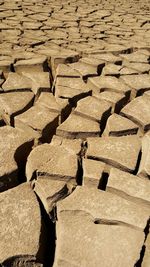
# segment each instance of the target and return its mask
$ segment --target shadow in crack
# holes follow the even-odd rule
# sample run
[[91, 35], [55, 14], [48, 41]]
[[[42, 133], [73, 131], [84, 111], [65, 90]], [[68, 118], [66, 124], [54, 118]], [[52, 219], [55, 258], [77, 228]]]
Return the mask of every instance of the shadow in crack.
[[14, 158], [18, 166], [18, 179], [19, 183], [22, 183], [26, 181], [25, 170], [25, 169], [27, 158], [29, 155], [31, 151], [34, 144], [34, 141], [32, 140], [27, 142], [26, 142], [17, 148], [16, 152], [15, 153]]
[[43, 219], [45, 230], [45, 236], [44, 240], [41, 241], [44, 242], [44, 253], [43, 251], [44, 256], [43, 263], [43, 267], [52, 267], [54, 262], [56, 241], [56, 225], [55, 221], [57, 220], [53, 220], [49, 217], [51, 217], [55, 215], [55, 219], [56, 217], [55, 211], [52, 211], [53, 215], [52, 213], [51, 216], [49, 216], [46, 212], [42, 203], [40, 199], [36, 193], [36, 196], [38, 200], [40, 206], [42, 221]]
[[105, 172], [103, 172], [99, 182], [98, 189], [105, 191], [106, 189], [107, 184], [108, 180], [109, 174]]
[[135, 176], [138, 172], [141, 160], [142, 155], [142, 151], [140, 151], [138, 157], [136, 166], [134, 171], [133, 173]]
[[[146, 247], [143, 243], [143, 245], [141, 249], [140, 256], [139, 260], [135, 263], [134, 267], [142, 267], [143, 266], [142, 263], [144, 258]], [[149, 219], [146, 226], [144, 230], [145, 237], [145, 241], [143, 242], [145, 242], [150, 231], [150, 217]]]

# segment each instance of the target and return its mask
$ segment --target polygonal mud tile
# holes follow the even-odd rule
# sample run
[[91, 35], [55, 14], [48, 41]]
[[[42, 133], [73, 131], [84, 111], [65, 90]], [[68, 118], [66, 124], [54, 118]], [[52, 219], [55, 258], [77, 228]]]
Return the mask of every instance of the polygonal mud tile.
[[74, 63], [73, 63], [69, 65], [71, 68], [75, 70], [79, 73], [81, 77], [86, 78], [92, 76], [96, 76], [98, 75], [97, 71], [97, 67], [96, 67], [92, 65], [87, 64], [82, 62], [76, 62]]
[[139, 127], [134, 123], [128, 119], [119, 115], [114, 113], [108, 118], [104, 133], [103, 132], [103, 136], [117, 136], [130, 135], [137, 134]]
[[112, 113], [114, 112], [119, 113], [121, 109], [128, 101], [128, 97], [123, 94], [118, 93], [109, 91], [106, 91], [99, 93], [98, 94], [96, 93], [92, 95], [100, 100], [104, 100], [110, 103], [111, 103], [112, 109]]
[[18, 60], [14, 65], [15, 71], [18, 73], [27, 72], [31, 71], [32, 72], [39, 72], [46, 71], [48, 70], [47, 65], [47, 57], [45, 56], [39, 56], [35, 57], [31, 59]]
[[31, 88], [34, 94], [38, 97], [41, 92], [50, 91], [51, 85], [50, 76], [49, 72], [22, 72], [22, 75], [30, 79], [31, 79], [32, 84], [32, 88]]
[[130, 62], [137, 63], [137, 62], [140, 63], [148, 63], [149, 59], [149, 56], [147, 55], [145, 55], [139, 51], [137, 51], [130, 54], [121, 54], [119, 55], [122, 59]]
[[63, 146], [66, 149], [72, 153], [76, 153], [74, 154], [79, 155], [81, 153], [81, 149], [83, 145], [83, 143], [82, 139], [67, 139], [60, 136], [54, 135], [52, 139], [51, 143], [58, 146], [59, 144], [59, 146]]
[[[95, 58], [98, 59], [111, 63], [118, 64], [119, 66], [122, 62], [122, 59], [118, 56], [115, 55], [111, 53], [106, 52], [108, 53], [103, 53], [93, 55], [95, 54], [92, 55], [92, 56], [95, 60]], [[89, 57], [91, 57], [90, 55]]]
[[100, 125], [98, 122], [87, 119], [73, 113], [58, 127], [57, 126], [56, 133], [57, 135], [62, 137], [71, 139], [80, 138], [84, 138], [92, 136], [99, 136], [100, 134]]
[[56, 203], [66, 197], [72, 192], [75, 187], [76, 184], [75, 181], [70, 182], [58, 180], [52, 180], [50, 177], [46, 176], [40, 176], [34, 183], [34, 190], [40, 199], [43, 204], [45, 209], [48, 214], [50, 214], [50, 213], [56, 205]]
[[135, 70], [129, 67], [125, 66], [123, 66], [120, 70], [120, 77], [124, 77], [122, 76], [126, 75], [124, 76], [131, 75], [139, 74], [138, 70]]
[[41, 105], [49, 109], [49, 110], [60, 114], [60, 122], [61, 124], [70, 112], [71, 110], [71, 106], [69, 104], [68, 99], [55, 98], [52, 93], [44, 92], [42, 93], [41, 93], [38, 99], [35, 104], [36, 105]]
[[106, 121], [108, 116], [109, 116], [111, 109], [111, 104], [105, 101], [101, 101], [92, 96], [90, 96], [78, 101], [77, 106], [74, 111], [74, 114], [78, 115], [84, 118], [88, 118], [89, 119], [100, 123], [101, 121], [102, 123], [104, 119]]
[[11, 127], [9, 126], [5, 126], [0, 128], [0, 145], [1, 149], [0, 158], [0, 191], [3, 191], [15, 186], [19, 183], [18, 173], [18, 169], [22, 168], [25, 163], [26, 159], [28, 155], [31, 150], [33, 143], [33, 137], [29, 135], [27, 133]]
[[92, 160], [88, 159], [83, 159], [83, 185], [86, 186], [98, 188], [100, 185], [102, 181], [102, 175], [104, 172], [105, 167], [105, 163]]
[[144, 91], [150, 90], [150, 76], [147, 74], [141, 74], [137, 75], [125, 75], [121, 76], [120, 80], [121, 80], [126, 84], [132, 89], [132, 95], [133, 97], [141, 95]]
[[97, 160], [102, 161], [117, 168], [130, 172], [134, 172], [136, 168], [137, 163], [139, 154], [141, 148], [141, 144], [140, 139], [136, 136], [124, 136], [120, 137], [105, 137], [99, 138], [101, 137], [94, 138], [92, 137], [87, 139], [88, 145], [87, 153], [86, 154], [87, 158], [93, 159]]
[[117, 44], [107, 43], [105, 47], [105, 49], [109, 54], [109, 52], [115, 54], [113, 55], [119, 56], [122, 52], [122, 54], [127, 53], [131, 52], [130, 51], [130, 47], [126, 46], [127, 45]]
[[89, 214], [93, 217], [93, 221], [98, 223], [105, 222], [105, 224], [110, 224], [116, 223], [116, 225], [128, 226], [128, 227], [144, 230], [147, 225], [149, 219], [150, 213], [150, 208], [130, 201], [123, 198], [114, 194], [93, 188], [77, 186], [73, 193], [66, 198], [62, 201], [58, 203], [57, 207], [58, 215], [62, 212], [72, 211], [76, 212], [81, 210]]
[[146, 63], [138, 63], [140, 62], [136, 63], [126, 62], [122, 65], [124, 66], [131, 69], [136, 71], [136, 73], [145, 73], [150, 71], [150, 65]]
[[[39, 50], [39, 54], [42, 54], [47, 56], [48, 57], [48, 61], [49, 67], [50, 67], [52, 71], [53, 77], [55, 76], [57, 66], [60, 64], [65, 64], [74, 62], [78, 61], [79, 57], [79, 54], [76, 52], [72, 50], [66, 49], [60, 49], [60, 47], [59, 46], [59, 50], [53, 49], [47, 49]], [[56, 32], [55, 30], [55, 34], [56, 36]]]
[[121, 68], [122, 68], [122, 66], [113, 64], [107, 64], [103, 69], [102, 74], [106, 76], [112, 76], [119, 77]]
[[11, 67], [13, 63], [13, 60], [11, 59], [7, 59], [9, 60], [1, 60], [0, 63], [0, 68], [3, 72], [5, 78], [7, 78], [8, 74], [11, 70]]
[[150, 206], [150, 181], [147, 179], [143, 179], [137, 176], [119, 170], [114, 168], [111, 168], [106, 189], [107, 191], [118, 195], [128, 200], [130, 200], [138, 204], [138, 202], [141, 206], [141, 204], [145, 205]]
[[14, 117], [24, 112], [29, 108], [32, 106], [34, 95], [32, 92], [10, 92], [12, 93], [8, 93], [0, 94], [0, 112], [2, 116], [2, 117], [6, 123], [6, 124], [13, 125], [14, 123]]
[[85, 64], [86, 64], [90, 66], [95, 66], [96, 68], [97, 73], [100, 74], [102, 71], [105, 65], [105, 61], [97, 58], [87, 57], [83, 57], [78, 61]]
[[91, 89], [85, 84], [81, 78], [68, 78], [60, 77], [56, 79], [55, 90], [55, 96], [57, 97], [66, 98], [76, 102], [77, 101], [85, 96], [91, 95]]
[[16, 73], [10, 72], [8, 75], [7, 79], [6, 80], [2, 86], [2, 87], [4, 91], [5, 92], [22, 91], [31, 91], [32, 83], [31, 85], [31, 80], [28, 78], [23, 76]]
[[45, 239], [44, 226], [42, 221], [40, 209], [39, 204], [34, 193], [31, 188], [29, 184], [23, 184], [15, 188], [7, 191], [0, 194], [0, 201], [2, 205], [0, 213], [1, 220], [0, 247], [0, 263], [4, 266], [20, 266], [24, 267], [29, 266], [39, 266], [38, 263], [43, 263], [43, 255], [45, 243]]
[[130, 86], [126, 85], [123, 81], [120, 80], [115, 77], [107, 76], [98, 76], [96, 77], [88, 78], [88, 80], [87, 85], [94, 91], [92, 92], [99, 93], [105, 91], [109, 91], [113, 92], [120, 93], [124, 94], [129, 97], [130, 95], [131, 90]]
[[[65, 267], [69, 266], [73, 267], [88, 266], [93, 267], [97, 266], [114, 267], [118, 266], [119, 267], [133, 267], [140, 257], [140, 252], [144, 239], [144, 234], [140, 231], [133, 229], [129, 227], [125, 227], [118, 225], [106, 225], [102, 223], [98, 225], [94, 223], [93, 217], [89, 214], [83, 211], [77, 211], [61, 211], [58, 215], [58, 221], [56, 225], [57, 240], [55, 260], [54, 263], [54, 267]], [[129, 257], [125, 257], [126, 254]]]
[[128, 118], [137, 124], [141, 127], [143, 131], [146, 131], [150, 129], [150, 99], [149, 97], [141, 96], [136, 98], [126, 105], [121, 111], [121, 115], [122, 115]]
[[[75, 179], [77, 174], [77, 158], [74, 152], [69, 151], [62, 146], [55, 146], [52, 144], [43, 144], [33, 149], [28, 158], [26, 166], [26, 173], [27, 179], [28, 181], [34, 178], [36, 172], [37, 176], [47, 176], [52, 179], [55, 180], [60, 180], [67, 181], [71, 179]], [[41, 159], [41, 154], [42, 156], [42, 162]]]
[[56, 70], [56, 77], [66, 77], [79, 78], [81, 75], [75, 70], [71, 68], [71, 65], [59, 64]]
[[52, 136], [55, 132], [58, 125], [59, 117], [59, 113], [58, 113], [51, 111], [47, 108], [39, 105], [35, 105], [22, 114], [19, 115], [15, 117], [14, 124], [15, 122], [15, 127], [22, 129], [27, 130], [33, 134], [34, 137], [35, 135], [35, 139], [41, 138], [43, 141], [47, 141], [47, 142], [51, 140]]

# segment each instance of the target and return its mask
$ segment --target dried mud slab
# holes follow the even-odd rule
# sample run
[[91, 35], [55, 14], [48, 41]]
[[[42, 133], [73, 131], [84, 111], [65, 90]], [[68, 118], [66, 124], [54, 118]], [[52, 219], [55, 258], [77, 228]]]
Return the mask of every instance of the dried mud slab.
[[[37, 173], [37, 177], [40, 176], [47, 176], [51, 179], [56, 180], [60, 180], [67, 181], [71, 179], [75, 179], [77, 174], [77, 158], [75, 154], [73, 152], [69, 151], [63, 147], [59, 146], [55, 146], [52, 144], [43, 144], [33, 149], [29, 156], [27, 160], [26, 171], [27, 180], [29, 181], [34, 178], [33, 176], [35, 172]], [[41, 154], [42, 156], [42, 162], [41, 159]]]
[[102, 174], [104, 173], [105, 167], [105, 163], [93, 160], [87, 159], [83, 159], [83, 185], [86, 186], [98, 188], [101, 182], [102, 178]]
[[149, 130], [150, 126], [150, 100], [149, 98], [144, 96], [139, 96], [141, 97], [138, 97], [133, 100], [128, 104], [121, 110], [121, 114], [128, 118], [134, 122], [141, 127], [142, 130], [145, 131]]
[[149, 186], [150, 170], [149, 166], [150, 84], [150, 41], [149, 10], [148, 0], [130, 1], [83, 1], [20, 0], [16, 1], [0, 0], [0, 193], [1, 230], [0, 245], [0, 265], [6, 267], [150, 267], [149, 251], [150, 201]]
[[125, 135], [130, 135], [137, 134], [138, 130], [138, 126], [130, 120], [126, 118], [114, 113], [108, 118], [104, 133], [103, 132], [103, 136], [115, 136], [117, 137]]
[[35, 195], [31, 189], [29, 184], [23, 184], [15, 188], [7, 191], [0, 194], [0, 202], [2, 203], [1, 212], [1, 225], [0, 252], [0, 263], [4, 266], [18, 266], [20, 265], [24, 267], [29, 266], [40, 266], [37, 262], [42, 263], [43, 261], [44, 235], [45, 237], [44, 229], [44, 225], [42, 221], [39, 205]]
[[0, 97], [0, 112], [2, 117], [6, 124], [14, 126], [14, 117], [24, 112], [31, 107], [33, 103], [34, 95], [32, 92], [12, 92], [10, 93], [1, 94]]
[[95, 137], [100, 135], [100, 124], [97, 122], [88, 118], [84, 118], [81, 116], [77, 115], [74, 113], [72, 113], [58, 128], [57, 126], [56, 134], [65, 138], [74, 139], [92, 137], [90, 136], [95, 136]]
[[125, 94], [127, 96], [129, 96], [131, 91], [131, 90], [130, 86], [126, 85], [123, 81], [120, 80], [115, 77], [107, 76], [100, 76], [96, 77], [93, 77], [88, 79], [88, 83], [87, 83], [89, 87], [90, 88], [94, 91], [92, 92], [99, 93], [105, 91], [111, 91], [113, 92]]
[[[85, 212], [81, 211], [61, 211], [58, 216], [58, 220], [56, 229], [57, 231], [57, 245], [54, 266], [57, 267], [64, 266], [62, 267], [72, 266], [70, 267], [81, 266], [86, 266], [88, 265], [92, 267], [97, 266], [100, 264], [107, 267], [112, 266], [117, 266], [122, 267], [131, 266], [131, 267], [135, 264], [139, 257], [140, 253], [140, 249], [144, 239], [143, 232], [127, 227], [123, 227], [119, 225], [106, 225], [102, 223], [101, 225], [94, 224], [93, 217], [89, 214]], [[125, 253], [129, 257], [124, 257]], [[72, 236], [74, 237], [72, 240]]]
[[55, 132], [56, 128], [58, 125], [59, 117], [59, 113], [53, 112], [51, 111], [47, 108], [43, 106], [37, 105], [35, 105], [22, 114], [16, 116], [14, 121], [15, 127], [16, 127], [25, 131], [26, 130], [30, 132], [35, 138], [36, 139], [41, 139], [46, 142], [47, 141], [48, 142], [51, 138], [52, 136]]
[[105, 101], [106, 101], [111, 104], [112, 108], [112, 113], [114, 112], [119, 113], [121, 109], [122, 109], [125, 104], [127, 104], [128, 100], [128, 96], [127, 98], [124, 94], [120, 93], [113, 92], [109, 91], [105, 91], [103, 92], [96, 94], [98, 93], [93, 93], [93, 96], [100, 100]]
[[127, 84], [130, 88], [134, 88], [132, 90], [132, 96], [137, 96], [141, 95], [144, 91], [150, 90], [150, 76], [147, 74], [141, 74], [137, 75], [129, 75], [131, 76], [127, 75], [127, 76], [125, 75], [121, 77], [121, 78], [125, 84]]
[[33, 137], [25, 132], [18, 130], [20, 129], [15, 129], [9, 126], [5, 126], [0, 128], [0, 145], [1, 149], [0, 158], [1, 165], [0, 170], [0, 191], [3, 191], [15, 186], [20, 182], [18, 176], [19, 169], [24, 165], [27, 157], [31, 150], [33, 143]]
[[37, 99], [38, 97], [39, 96], [41, 92], [45, 92], [48, 91], [49, 93], [51, 86], [50, 76], [49, 72], [35, 72], [31, 69], [32, 72], [27, 72], [27, 71], [22, 72], [22, 75], [25, 77], [29, 78], [31, 81], [32, 86], [31, 89], [36, 96]]
[[108, 181], [106, 190], [109, 192], [116, 194], [126, 199], [133, 201], [133, 202], [145, 205], [150, 205], [150, 181], [147, 179], [143, 179], [137, 176], [119, 170], [114, 168], [113, 167], [110, 171], [109, 178], [108, 176]]
[[81, 78], [75, 78], [73, 79], [69, 77], [70, 78], [64, 77], [59, 77], [56, 79], [55, 88], [55, 95], [56, 97], [68, 99], [74, 103], [75, 101], [75, 103], [82, 98], [86, 96], [91, 95], [91, 88], [86, 85]]
[[121, 137], [115, 137], [89, 138], [87, 139], [88, 145], [87, 153], [86, 154], [87, 158], [105, 162], [106, 163], [115, 167], [132, 173], [135, 169], [137, 164], [139, 153], [141, 148], [141, 144], [140, 139], [136, 136], [123, 136]]
[[71, 111], [71, 107], [69, 103], [68, 99], [55, 98], [52, 93], [46, 92], [42, 92], [39, 97], [35, 104], [38, 105], [48, 108], [49, 110], [58, 114], [59, 112], [59, 124], [60, 124], [66, 119], [68, 115]]
[[[56, 203], [66, 197], [70, 194], [71, 194], [74, 189], [76, 185], [76, 183], [75, 181], [71, 181], [67, 182], [62, 180], [52, 179], [48, 176], [39, 176], [37, 180], [33, 183], [34, 185], [34, 190], [36, 194], [37, 194], [43, 205], [45, 209], [49, 216], [51, 216], [50, 214], [56, 206]], [[54, 219], [56, 218], [51, 218]]]
[[105, 101], [101, 101], [95, 98], [95, 97], [90, 96], [78, 101], [77, 106], [74, 111], [74, 114], [78, 115], [84, 118], [88, 118], [89, 119], [100, 123], [101, 121], [105, 119], [106, 120], [110, 113], [111, 109], [111, 104]]
[[47, 69], [47, 60], [46, 56], [41, 56], [37, 57], [30, 59], [19, 60], [14, 64], [15, 72], [22, 74], [22, 72], [30, 72], [28, 71], [35, 72], [39, 72], [46, 71]]
[[5, 82], [3, 83], [2, 87], [4, 91], [4, 92], [8, 92], [23, 91], [31, 91], [32, 83], [31, 85], [31, 80], [28, 78], [23, 76], [16, 73], [10, 72], [8, 75], [8, 76]]
[[149, 207], [143, 207], [143, 205], [139, 205], [114, 194], [93, 188], [83, 187], [78, 186], [72, 194], [62, 201], [58, 203], [57, 209], [60, 214], [66, 211], [74, 211], [74, 213], [81, 210], [84, 211], [92, 216], [94, 220], [98, 223], [104, 220], [108, 225], [114, 222], [118, 225], [127, 226], [133, 228], [144, 230], [146, 226], [149, 219], [149, 214], [150, 210]]

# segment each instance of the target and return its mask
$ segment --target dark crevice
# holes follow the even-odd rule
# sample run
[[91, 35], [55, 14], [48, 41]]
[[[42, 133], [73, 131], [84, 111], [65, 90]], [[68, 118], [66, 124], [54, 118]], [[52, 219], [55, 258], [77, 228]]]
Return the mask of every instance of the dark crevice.
[[10, 72], [15, 72], [15, 70], [13, 64], [10, 64]]
[[102, 135], [105, 129], [106, 125], [108, 119], [111, 114], [111, 108], [110, 106], [109, 110], [105, 111], [102, 116], [101, 118], [100, 127], [100, 135]]
[[79, 155], [81, 158], [85, 157], [88, 146], [88, 145], [87, 141], [84, 140], [83, 142], [82, 140], [81, 149], [79, 153]]
[[78, 185], [82, 186], [83, 180], [83, 172], [82, 161], [82, 157], [78, 157], [78, 167], [76, 179], [77, 185]]
[[43, 267], [52, 267], [54, 262], [56, 241], [56, 224], [53, 222], [57, 221], [53, 219], [56, 218], [56, 213], [55, 209], [51, 212], [51, 216], [48, 215], [45, 210], [43, 204], [38, 196], [36, 194], [39, 203], [41, 212], [42, 222], [44, 222], [45, 226], [45, 238], [41, 241], [44, 242], [43, 247], [44, 245], [43, 258]]
[[32, 107], [34, 102], [34, 97], [24, 108], [14, 113], [10, 118], [10, 124], [12, 127], [16, 127], [14, 125], [14, 121], [15, 117], [25, 112]]
[[113, 167], [121, 170], [127, 172], [134, 174], [135, 171], [132, 170], [119, 163], [118, 164], [115, 160], [111, 160], [104, 157], [100, 157], [88, 155], [87, 158], [90, 159], [103, 162], [107, 164], [108, 165], [113, 166]]
[[31, 47], [34, 48], [45, 43], [45, 41], [37, 41], [37, 43], [33, 44], [31, 44]]
[[150, 21], [148, 20], [147, 20], [143, 22], [140, 27], [142, 27], [146, 24], [150, 23]]
[[128, 227], [136, 230], [140, 230], [140, 228], [138, 228], [138, 227], [131, 224], [127, 223], [123, 221], [121, 221], [110, 219], [111, 220], [107, 219], [101, 218], [97, 218], [94, 220], [94, 224], [103, 225], [119, 226]]
[[27, 182], [26, 181], [26, 177], [25, 172], [26, 162], [29, 155], [31, 151], [34, 144], [34, 141], [30, 141], [28, 142], [27, 142], [23, 144], [19, 147], [17, 149], [15, 153], [14, 158], [18, 166], [18, 179], [19, 183]]
[[143, 132], [145, 130], [145, 131], [150, 129], [150, 125], [149, 124], [146, 130], [145, 128], [143, 131], [141, 124], [137, 122], [139, 121], [135, 121], [137, 120], [135, 119], [131, 116], [127, 116], [127, 115], [121, 112], [120, 111], [119, 115], [125, 118], [126, 118], [135, 124], [136, 124], [139, 129]]
[[97, 77], [99, 75], [97, 74], [90, 74], [82, 76], [83, 81], [86, 83], [87, 83], [88, 78]]
[[122, 60], [120, 59], [119, 61], [119, 59], [113, 64], [121, 66], [122, 64]]
[[7, 174], [0, 177], [0, 193], [7, 190], [17, 186], [19, 185], [18, 176], [18, 170], [14, 170], [13, 172], [9, 173], [9, 175], [7, 175]]
[[100, 76], [102, 72], [104, 67], [105, 67], [105, 63], [104, 63], [100, 65], [98, 65], [97, 70], [98, 76]]
[[150, 232], [150, 217], [149, 219], [146, 226], [144, 230], [145, 236], [145, 242], [147, 238], [147, 237]]
[[[92, 90], [88, 92], [86, 92], [80, 93], [80, 94], [73, 97], [74, 98], [69, 99], [69, 102], [72, 107], [76, 107], [77, 106], [77, 102], [82, 99], [92, 95]], [[61, 98], [63, 98], [62, 96]]]
[[1, 264], [0, 263], [0, 267], [13, 267], [15, 266], [19, 267], [17, 266], [25, 267], [23, 266], [28, 267], [42, 267], [43, 265], [41, 263], [37, 262], [36, 261], [35, 257], [30, 255], [16, 255], [18, 256], [14, 256], [10, 257]]
[[6, 126], [6, 124], [4, 120], [2, 119], [0, 119], [0, 127]]
[[59, 117], [56, 117], [53, 121], [48, 124], [47, 125], [43, 130], [42, 132], [42, 136], [39, 140], [43, 143], [50, 143], [53, 136], [54, 135], [56, 134], [56, 130], [58, 126], [58, 121]]
[[133, 173], [135, 176], [138, 172], [141, 160], [142, 155], [142, 151], [140, 151], [138, 157], [135, 169]]
[[143, 245], [140, 253], [140, 258], [139, 259], [134, 266], [135, 267], [142, 267], [142, 262], [144, 257], [145, 251], [145, 245]]
[[81, 149], [78, 155], [77, 154], [78, 158], [78, 167], [76, 180], [78, 186], [79, 185], [81, 186], [83, 182], [83, 158], [84, 158], [86, 153], [87, 147], [88, 146], [86, 141], [82, 141], [81, 148]]
[[[142, 249], [141, 247], [140, 257], [136, 263], [135, 263], [134, 267], [142, 267], [143, 265], [142, 264], [144, 257], [146, 248], [145, 244], [143, 244]], [[149, 220], [148, 219], [147, 224], [144, 230], [145, 238], [144, 242], [145, 243], [146, 240], [150, 230], [150, 217]]]
[[109, 174], [105, 172], [103, 172], [99, 182], [98, 189], [105, 191], [106, 189], [106, 188], [108, 181]]
[[120, 76], [120, 74], [114, 74], [116, 73], [112, 74], [107, 74], [104, 76], [109, 76], [119, 78]]
[[137, 97], [142, 96], [145, 92], [150, 91], [150, 88], [143, 88], [139, 90], [138, 89], [136, 96]]

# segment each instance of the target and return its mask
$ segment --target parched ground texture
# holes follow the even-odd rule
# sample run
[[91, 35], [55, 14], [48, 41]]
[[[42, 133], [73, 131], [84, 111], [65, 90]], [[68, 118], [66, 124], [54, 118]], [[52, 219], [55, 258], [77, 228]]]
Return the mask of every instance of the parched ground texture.
[[150, 267], [150, 78], [150, 0], [119, 1], [103, 0], [54, 0], [0, 0], [0, 267], [7, 267]]

